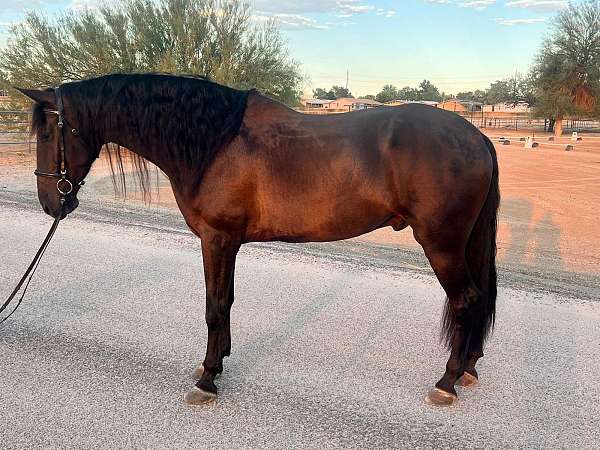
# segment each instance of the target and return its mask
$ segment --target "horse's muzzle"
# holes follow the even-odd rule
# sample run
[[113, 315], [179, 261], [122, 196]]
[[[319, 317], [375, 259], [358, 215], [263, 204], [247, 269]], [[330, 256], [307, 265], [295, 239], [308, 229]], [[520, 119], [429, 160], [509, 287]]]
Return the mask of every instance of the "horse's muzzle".
[[69, 214], [75, 210], [79, 205], [79, 202], [77, 198], [73, 195], [67, 195], [65, 198], [65, 202], [63, 207], [62, 210], [61, 219], [63, 219]]

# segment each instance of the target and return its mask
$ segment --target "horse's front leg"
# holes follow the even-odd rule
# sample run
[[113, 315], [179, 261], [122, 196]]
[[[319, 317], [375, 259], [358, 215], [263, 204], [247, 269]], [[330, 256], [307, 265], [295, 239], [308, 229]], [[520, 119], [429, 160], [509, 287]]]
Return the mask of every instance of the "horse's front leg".
[[206, 288], [206, 320], [208, 331], [207, 350], [202, 370], [196, 372], [200, 377], [193, 389], [186, 394], [185, 401], [191, 404], [203, 404], [213, 401], [217, 395], [217, 388], [214, 382], [215, 377], [223, 370], [223, 357], [229, 355], [230, 347], [229, 314], [233, 298], [233, 281], [235, 261], [240, 245], [240, 239], [232, 235], [214, 230], [206, 231], [201, 235], [203, 260]]
[[[226, 312], [225, 325], [220, 337], [222, 357], [229, 356], [231, 351], [231, 339], [230, 320], [231, 310], [234, 300], [235, 269], [232, 273], [230, 283], [228, 304], [226, 308]], [[201, 379], [204, 372], [204, 365], [200, 364], [193, 372], [192, 377], [196, 381]], [[219, 377], [221, 373], [217, 373], [215, 379]]]

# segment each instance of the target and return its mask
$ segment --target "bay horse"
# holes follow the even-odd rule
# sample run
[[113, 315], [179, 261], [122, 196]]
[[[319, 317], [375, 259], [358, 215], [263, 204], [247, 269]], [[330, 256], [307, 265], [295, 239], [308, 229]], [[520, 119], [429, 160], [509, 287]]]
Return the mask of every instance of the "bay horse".
[[[417, 103], [323, 116], [301, 114], [253, 90], [240, 91], [199, 78], [154, 74], [112, 74], [43, 90], [19, 89], [34, 101], [31, 132], [37, 134], [38, 196], [44, 211], [55, 218], [64, 218], [78, 206], [77, 192], [104, 145], [112, 143], [130, 150], [138, 162], [139, 176], [147, 176], [145, 160], [152, 162], [168, 176], [179, 208], [188, 226], [201, 240], [206, 292], [207, 349], [203, 364], [196, 369], [197, 383], [185, 396], [185, 402], [197, 405], [213, 401], [218, 394], [214, 380], [223, 370], [223, 358], [231, 352], [230, 312], [234, 299], [234, 274], [236, 255], [243, 243], [262, 241], [307, 242], [345, 240], [390, 225], [395, 231], [410, 226], [447, 296], [443, 320], [443, 334], [450, 353], [444, 373], [425, 398], [432, 405], [451, 405], [457, 398], [455, 385], [471, 386], [479, 381], [475, 365], [483, 355], [483, 344], [494, 324], [496, 296], [496, 237], [499, 196], [497, 156], [492, 142], [466, 120], [453, 113]], [[122, 170], [121, 152], [112, 150], [113, 154]]]

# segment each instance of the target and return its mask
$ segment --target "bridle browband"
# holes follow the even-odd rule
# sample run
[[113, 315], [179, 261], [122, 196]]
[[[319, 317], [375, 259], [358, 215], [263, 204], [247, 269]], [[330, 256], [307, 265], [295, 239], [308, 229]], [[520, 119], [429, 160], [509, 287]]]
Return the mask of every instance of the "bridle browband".
[[[60, 87], [54, 88], [55, 103], [58, 110], [45, 110], [45, 112], [58, 115], [58, 154], [59, 158], [57, 172], [53, 173], [40, 171], [36, 169], [33, 173], [37, 176], [58, 178], [56, 185], [60, 198], [61, 210], [59, 216], [55, 218], [53, 224], [36, 255], [24, 274], [6, 301], [0, 307], [0, 314], [4, 311], [12, 301], [18, 293], [23, 285], [25, 286], [14, 309], [5, 317], [0, 320], [0, 325], [6, 321], [19, 307], [23, 299], [32, 278], [54, 234], [63, 215], [65, 199], [67, 195], [73, 191], [73, 182], [67, 178], [67, 166], [64, 136], [64, 125], [66, 124], [70, 129], [71, 133], [82, 141], [86, 148], [90, 148], [80, 136], [77, 130], [69, 125], [64, 116], [64, 107]], [[79, 187], [85, 184], [84, 179], [76, 183]]]
[[[61, 207], [65, 201], [65, 197], [73, 191], [73, 182], [67, 178], [67, 170], [66, 153], [64, 135], [64, 126], [67, 125], [73, 135], [80, 138], [77, 129], [70, 126], [64, 115], [64, 107], [62, 93], [59, 86], [54, 89], [55, 102], [57, 110], [45, 110], [46, 113], [56, 114], [58, 117], [58, 154], [59, 158], [57, 171], [53, 173], [41, 171], [37, 169], [33, 173], [38, 176], [54, 178], [58, 178], [56, 186], [60, 196]], [[82, 180], [76, 183], [79, 187], [84, 185], [86, 181]]]

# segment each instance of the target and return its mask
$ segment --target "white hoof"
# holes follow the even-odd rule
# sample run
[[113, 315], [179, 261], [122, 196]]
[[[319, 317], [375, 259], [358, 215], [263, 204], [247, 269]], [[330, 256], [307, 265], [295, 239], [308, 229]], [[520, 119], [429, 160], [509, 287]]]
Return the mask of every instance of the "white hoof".
[[457, 400], [457, 396], [453, 394], [444, 391], [438, 388], [434, 388], [427, 394], [425, 398], [425, 402], [430, 405], [444, 407], [448, 406], [452, 406]]
[[203, 405], [213, 403], [217, 398], [217, 394], [210, 392], [205, 391], [197, 387], [194, 387], [184, 395], [184, 400], [187, 404], [192, 405]]
[[478, 384], [478, 378], [474, 376], [467, 372], [464, 372], [462, 376], [458, 379], [456, 384], [464, 388], [469, 388], [473, 387]]

